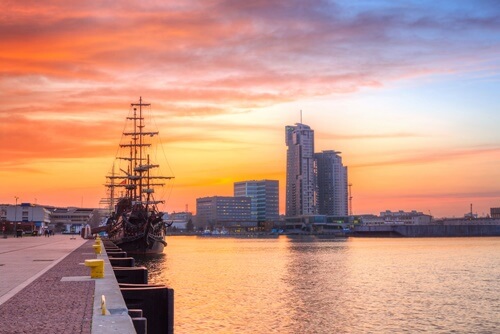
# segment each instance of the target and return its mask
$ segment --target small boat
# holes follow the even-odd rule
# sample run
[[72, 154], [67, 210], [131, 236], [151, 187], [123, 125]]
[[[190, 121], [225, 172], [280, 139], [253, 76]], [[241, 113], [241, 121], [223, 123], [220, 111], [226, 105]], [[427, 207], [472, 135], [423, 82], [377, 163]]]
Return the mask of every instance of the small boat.
[[[107, 220], [104, 229], [109, 239], [125, 251], [131, 254], [161, 254], [167, 244], [165, 240], [166, 224], [163, 219], [164, 213], [158, 210], [158, 204], [165, 202], [154, 199], [155, 187], [165, 186], [164, 180], [172, 179], [172, 176], [157, 176], [153, 171], [160, 167], [152, 162], [147, 150], [152, 145], [146, 139], [156, 136], [160, 133], [146, 131], [146, 124], [144, 116], [144, 109], [151, 106], [140, 98], [138, 103], [132, 103], [133, 113], [126, 121], [131, 124], [130, 130], [124, 131], [122, 137], [127, 141], [120, 143], [120, 148], [125, 149], [125, 153], [117, 157], [117, 163], [122, 162], [127, 166], [120, 167], [120, 172], [115, 174], [114, 167], [112, 174], [107, 177], [108, 181], [106, 185], [110, 193], [109, 204], [115, 208]], [[115, 196], [119, 190], [121, 195]]]

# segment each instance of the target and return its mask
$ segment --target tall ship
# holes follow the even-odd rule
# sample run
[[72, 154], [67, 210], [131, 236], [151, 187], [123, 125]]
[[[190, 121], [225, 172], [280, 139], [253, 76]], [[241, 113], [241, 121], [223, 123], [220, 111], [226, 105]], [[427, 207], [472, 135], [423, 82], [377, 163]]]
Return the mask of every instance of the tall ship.
[[[152, 138], [159, 135], [159, 132], [146, 131], [145, 109], [150, 108], [150, 104], [143, 101], [141, 96], [138, 103], [131, 103], [132, 112], [126, 119], [125, 127], [112, 173], [108, 175], [106, 185], [109, 194], [108, 205], [113, 209], [105, 224], [101, 229], [108, 233], [108, 238], [125, 251], [131, 254], [157, 254], [162, 253], [166, 245], [165, 236], [166, 225], [163, 219], [164, 213], [158, 209], [158, 205], [165, 201], [155, 199], [155, 189], [165, 186], [166, 180], [173, 179], [173, 176], [164, 176], [158, 175], [159, 165], [154, 163], [150, 155]], [[115, 165], [119, 165], [119, 170], [115, 172]]]

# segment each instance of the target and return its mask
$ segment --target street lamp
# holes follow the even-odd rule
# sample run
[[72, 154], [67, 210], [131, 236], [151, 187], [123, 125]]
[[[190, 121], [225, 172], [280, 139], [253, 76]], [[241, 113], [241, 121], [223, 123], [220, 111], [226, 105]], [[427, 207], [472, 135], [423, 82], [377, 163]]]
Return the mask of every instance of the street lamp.
[[14, 236], [17, 237], [17, 202], [19, 198], [18, 196], [14, 196], [16, 202], [15, 203], [15, 211], [14, 228]]

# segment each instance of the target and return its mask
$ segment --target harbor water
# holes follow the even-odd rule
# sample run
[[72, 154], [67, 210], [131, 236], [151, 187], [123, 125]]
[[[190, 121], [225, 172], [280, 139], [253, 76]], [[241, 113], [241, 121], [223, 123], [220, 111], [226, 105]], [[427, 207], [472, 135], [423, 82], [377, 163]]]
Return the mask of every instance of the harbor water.
[[148, 266], [150, 283], [163, 283], [175, 289], [175, 332], [180, 333], [449, 333], [498, 333], [500, 329], [500, 237], [468, 238], [376, 238], [318, 239], [314, 237], [280, 237], [269, 239], [237, 238], [207, 238], [191, 236], [169, 237], [165, 253], [154, 258], [138, 259], [137, 264]]

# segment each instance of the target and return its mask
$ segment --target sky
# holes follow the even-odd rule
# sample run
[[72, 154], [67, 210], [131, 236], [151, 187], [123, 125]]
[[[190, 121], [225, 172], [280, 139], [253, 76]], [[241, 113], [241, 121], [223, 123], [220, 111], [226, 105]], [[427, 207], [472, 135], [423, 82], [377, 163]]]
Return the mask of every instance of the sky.
[[193, 1], [106, 1], [14, 1], [0, 0], [0, 203], [30, 202], [44, 205], [98, 207], [100, 198], [106, 197], [105, 176], [110, 173], [130, 104], [142, 97], [149, 104], [161, 137], [169, 174], [175, 177], [165, 194], [164, 211], [195, 211], [196, 197], [233, 195], [233, 182], [248, 180], [275, 179], [280, 180], [280, 211], [284, 214], [286, 162], [285, 127], [301, 121], [315, 130], [315, 151], [341, 150], [344, 164], [348, 166], [353, 214], [377, 213], [387, 210], [417, 210], [438, 217], [460, 217], [471, 210], [481, 216], [500, 205], [500, 7], [495, 0], [417, 1], [335, 1], [317, 0]]

